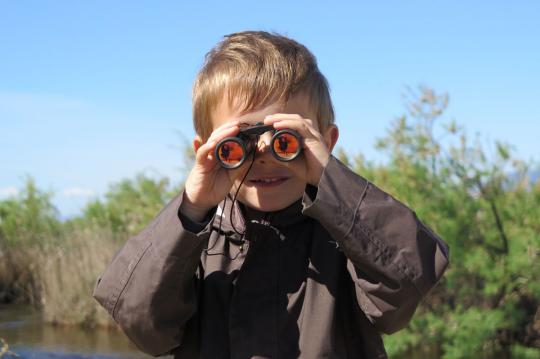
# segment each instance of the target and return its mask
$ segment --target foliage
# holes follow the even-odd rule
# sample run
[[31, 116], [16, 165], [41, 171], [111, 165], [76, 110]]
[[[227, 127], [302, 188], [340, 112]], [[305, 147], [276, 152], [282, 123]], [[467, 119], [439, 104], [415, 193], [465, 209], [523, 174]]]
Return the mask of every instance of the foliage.
[[0, 201], [0, 245], [8, 246], [25, 245], [43, 245], [45, 238], [52, 236], [60, 235], [61, 230], [61, 224], [58, 219], [58, 212], [51, 202], [51, 193], [42, 192], [36, 187], [35, 182], [31, 177], [28, 177], [24, 187], [19, 195]]
[[378, 148], [389, 153], [389, 163], [374, 164], [359, 156], [351, 160], [344, 152], [339, 153], [355, 171], [372, 181], [415, 210], [418, 216], [450, 245], [451, 265], [441, 284], [426, 300], [407, 329], [385, 339], [389, 353], [396, 356], [418, 346], [428, 345], [441, 347], [444, 358], [459, 358], [480, 357], [489, 353], [525, 353], [524, 347], [540, 348], [539, 308], [540, 298], [540, 264], [538, 260], [540, 245], [540, 184], [529, 181], [530, 165], [513, 157], [511, 146], [496, 142], [493, 152], [488, 154], [478, 138], [471, 142], [464, 130], [451, 121], [444, 121], [443, 116], [449, 101], [448, 95], [438, 95], [432, 89], [420, 87], [418, 91], [409, 90], [409, 112], [396, 120], [386, 136], [378, 141]]
[[174, 194], [178, 192], [169, 188], [169, 180], [164, 177], [155, 179], [143, 174], [139, 174], [133, 179], [125, 179], [118, 183], [111, 186], [109, 190], [105, 195], [105, 200], [95, 200], [91, 202], [84, 208], [82, 217], [76, 219], [71, 223], [76, 223], [80, 225], [87, 226], [91, 225], [103, 228], [109, 228], [115, 236], [125, 237], [133, 235], [139, 232], [156, 215], [166, 202], [172, 198]]
[[28, 176], [24, 187], [19, 194], [10, 198], [0, 201], [0, 302], [22, 301], [35, 303], [39, 300], [40, 286], [37, 276], [36, 262], [32, 260], [35, 254], [40, 252], [50, 245], [51, 238], [61, 238], [62, 225], [58, 218], [58, 212], [51, 202], [51, 193], [42, 192], [37, 188], [33, 179]]
[[146, 225], [178, 190], [171, 189], [167, 178], [153, 178], [139, 173], [134, 180], [127, 179], [111, 186], [102, 200], [93, 201], [85, 207], [81, 216], [64, 222], [58, 221], [58, 212], [51, 202], [52, 194], [39, 191], [30, 177], [20, 195], [0, 202], [0, 302], [24, 302], [32, 304], [42, 310], [46, 320], [55, 323], [80, 323], [87, 326], [108, 325], [112, 324], [105, 312], [90, 295], [96, 280], [120, 245], [119, 241], [136, 233]]

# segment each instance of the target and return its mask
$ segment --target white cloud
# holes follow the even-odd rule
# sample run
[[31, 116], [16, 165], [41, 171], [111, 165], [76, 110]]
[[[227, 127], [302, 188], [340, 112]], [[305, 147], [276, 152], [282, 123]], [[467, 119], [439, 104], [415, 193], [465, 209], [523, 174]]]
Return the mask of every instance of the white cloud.
[[19, 192], [19, 191], [16, 187], [12, 186], [9, 187], [1, 188], [0, 189], [0, 198], [4, 198], [17, 196]]
[[90, 189], [75, 187], [71, 187], [73, 188], [67, 188], [65, 189], [61, 192], [62, 196], [69, 197], [92, 197], [96, 195], [95, 191], [94, 191]]

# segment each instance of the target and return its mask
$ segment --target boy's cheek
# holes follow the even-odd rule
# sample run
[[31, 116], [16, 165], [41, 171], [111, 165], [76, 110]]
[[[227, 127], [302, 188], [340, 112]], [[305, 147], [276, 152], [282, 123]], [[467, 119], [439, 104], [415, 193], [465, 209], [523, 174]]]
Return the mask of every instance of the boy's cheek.
[[307, 177], [307, 169], [305, 157], [303, 155], [290, 162], [287, 162], [287, 165], [292, 173], [299, 179], [303, 181], [306, 181]]
[[233, 183], [237, 180], [239, 181], [244, 177], [248, 170], [249, 166], [249, 165], [248, 161], [245, 161], [239, 168], [233, 169], [229, 169], [228, 168], [227, 173], [231, 182], [232, 183]]

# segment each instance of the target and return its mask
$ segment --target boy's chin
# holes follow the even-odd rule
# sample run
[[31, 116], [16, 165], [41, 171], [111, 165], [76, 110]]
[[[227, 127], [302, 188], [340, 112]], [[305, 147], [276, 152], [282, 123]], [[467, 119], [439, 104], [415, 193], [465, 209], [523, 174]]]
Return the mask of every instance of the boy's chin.
[[238, 200], [245, 206], [257, 211], [264, 212], [273, 212], [282, 210], [288, 207], [303, 197], [301, 195], [296, 198], [285, 199], [275, 198], [266, 200], [260, 199], [251, 200], [247, 198], [239, 198]]

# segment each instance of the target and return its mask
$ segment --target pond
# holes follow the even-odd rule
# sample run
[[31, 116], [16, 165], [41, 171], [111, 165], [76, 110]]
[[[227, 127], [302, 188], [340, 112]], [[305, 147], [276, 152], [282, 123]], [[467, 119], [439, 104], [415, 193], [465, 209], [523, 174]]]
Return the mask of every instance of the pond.
[[[14, 305], [0, 305], [0, 336], [9, 346], [9, 350], [17, 355], [13, 358], [26, 359], [34, 358], [39, 359], [122, 359], [131, 358], [135, 359], [154, 358], [139, 351], [127, 338], [121, 331], [100, 329], [86, 330], [76, 327], [54, 326], [44, 324], [41, 320], [39, 313], [34, 311], [31, 307]], [[402, 355], [394, 359], [416, 359], [439, 358], [435, 351], [424, 351]], [[0, 355], [2, 359], [12, 358], [10, 355], [2, 357], [2, 344], [0, 341]], [[163, 358], [171, 359], [172, 355]]]
[[[117, 330], [108, 330], [102, 329], [86, 330], [76, 327], [69, 327], [45, 325], [41, 320], [40, 315], [27, 306], [9, 305], [0, 305], [0, 336], [9, 346], [9, 350], [17, 355], [12, 358], [76, 359], [89, 358], [111, 359], [116, 358], [153, 358], [142, 353], [127, 339], [123, 333]], [[0, 358], [3, 345], [0, 341]], [[13, 357], [6, 354], [2, 359]]]

